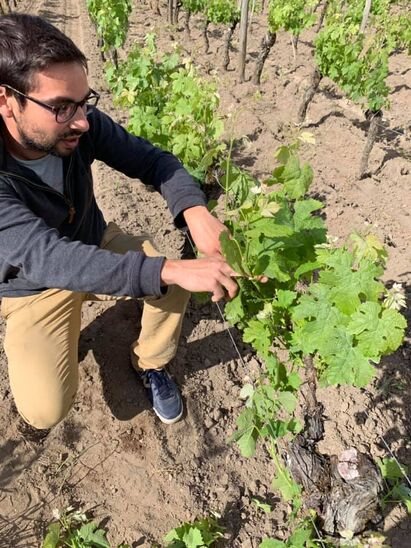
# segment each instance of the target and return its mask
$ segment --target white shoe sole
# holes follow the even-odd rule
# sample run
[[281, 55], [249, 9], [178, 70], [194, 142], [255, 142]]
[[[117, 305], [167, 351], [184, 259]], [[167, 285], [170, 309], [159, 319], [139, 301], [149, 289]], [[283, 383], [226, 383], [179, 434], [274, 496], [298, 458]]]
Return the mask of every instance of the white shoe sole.
[[153, 409], [155, 413], [162, 423], [169, 425], [178, 422], [182, 417], [184, 409], [183, 405], [182, 408], [182, 409], [180, 414], [175, 417], [171, 419], [167, 419], [159, 414], [155, 408], [153, 408]]

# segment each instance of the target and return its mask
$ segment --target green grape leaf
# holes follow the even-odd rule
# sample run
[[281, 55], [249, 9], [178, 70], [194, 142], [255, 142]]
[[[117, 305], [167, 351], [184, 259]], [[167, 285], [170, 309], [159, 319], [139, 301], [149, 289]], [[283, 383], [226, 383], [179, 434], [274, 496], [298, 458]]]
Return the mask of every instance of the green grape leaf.
[[318, 269], [321, 265], [319, 261], [313, 261], [315, 262], [310, 262], [304, 263], [294, 271], [294, 279], [298, 279], [303, 275]]
[[390, 481], [394, 481], [400, 479], [404, 479], [405, 475], [408, 473], [408, 469], [404, 465], [400, 465], [395, 459], [389, 458], [384, 458], [380, 460], [379, 459], [378, 464], [379, 468], [384, 479]]
[[273, 301], [273, 306], [276, 307], [287, 309], [289, 309], [296, 298], [297, 297], [297, 293], [293, 291], [280, 289], [276, 291], [276, 300]]
[[43, 548], [57, 548], [58, 545], [60, 540], [61, 526], [60, 524], [56, 522], [57, 523], [51, 523], [48, 527], [48, 532], [43, 542], [42, 547]]
[[204, 543], [202, 534], [199, 528], [195, 527], [190, 527], [189, 531], [183, 536], [183, 540], [187, 548], [196, 548], [204, 546]]
[[262, 273], [263, 274], [272, 279], [276, 279], [281, 282], [285, 282], [290, 281], [291, 277], [287, 269], [286, 261], [279, 255], [277, 253], [273, 252], [269, 263]]
[[230, 301], [226, 303], [224, 311], [226, 319], [233, 325], [241, 321], [245, 317], [246, 313], [242, 301], [242, 296], [240, 292], [236, 297]]
[[405, 506], [407, 510], [408, 514], [411, 514], [411, 490], [409, 486], [404, 483], [401, 483], [393, 487], [392, 494], [393, 500], [400, 500]]
[[78, 533], [83, 542], [89, 543], [97, 548], [110, 548], [110, 545], [107, 540], [105, 531], [98, 528], [97, 524], [92, 522], [88, 522], [81, 526]]
[[252, 502], [260, 509], [264, 511], [267, 515], [268, 514], [272, 512], [272, 506], [266, 503], [263, 503], [259, 500], [256, 498], [252, 498]]
[[311, 199], [295, 202], [294, 207], [294, 211], [295, 211], [293, 220], [294, 222], [294, 226], [296, 231], [305, 230], [313, 228], [323, 228], [324, 224], [323, 220], [319, 217], [314, 217], [311, 215], [313, 212], [323, 208], [323, 204], [317, 200]]
[[393, 352], [399, 347], [403, 339], [406, 326], [406, 320], [398, 311], [391, 309], [383, 310], [379, 303], [371, 302], [367, 302], [361, 304], [357, 312], [353, 314], [351, 322], [347, 327], [347, 331], [351, 334], [356, 336], [358, 341], [358, 348], [367, 356], [371, 358], [378, 358], [378, 356]]
[[274, 539], [265, 539], [260, 543], [259, 548], [286, 548], [287, 546], [284, 542]]
[[313, 537], [312, 527], [305, 525], [304, 526], [297, 528], [288, 540], [287, 543], [290, 547], [297, 548], [305, 548], [307, 542]]
[[307, 164], [297, 170], [293, 162], [289, 171], [287, 170], [288, 162], [283, 173], [283, 178], [285, 179], [284, 186], [284, 192], [289, 199], [297, 199], [303, 197], [309, 189], [313, 179], [313, 172], [311, 167]]
[[338, 351], [333, 356], [327, 356], [327, 367], [320, 379], [327, 384], [332, 385], [348, 384], [356, 386], [360, 388], [365, 387], [372, 379], [376, 374], [375, 368], [370, 363], [368, 358], [364, 357], [362, 353], [356, 348], [351, 347], [348, 351], [345, 349]]
[[278, 400], [288, 413], [293, 413], [295, 410], [297, 403], [297, 399], [295, 395], [291, 392], [285, 391], [283, 392], [279, 392], [278, 396]]
[[240, 247], [238, 243], [235, 239], [231, 238], [227, 232], [223, 231], [220, 235], [220, 240], [222, 251], [228, 263], [234, 271], [240, 274], [244, 274], [243, 264], [243, 260]]
[[245, 384], [240, 391], [240, 398], [247, 401], [245, 402], [246, 407], [251, 407], [254, 394], [255, 391], [253, 385], [249, 384]]
[[293, 234], [293, 229], [289, 227], [284, 225], [276, 224], [275, 219], [271, 218], [262, 218], [252, 224], [252, 228], [244, 231], [244, 236], [251, 239], [255, 238], [259, 238], [260, 236], [264, 236], [270, 238], [281, 238], [289, 236]]
[[256, 349], [264, 354], [266, 354], [268, 350], [272, 343], [272, 338], [270, 330], [268, 324], [263, 322], [259, 320], [250, 320], [247, 326], [243, 332], [243, 339], [245, 342], [252, 343]]
[[238, 428], [235, 433], [231, 436], [229, 441], [234, 441], [238, 444], [241, 454], [245, 457], [250, 457], [254, 455], [256, 448], [256, 441], [258, 437], [258, 431], [255, 424], [255, 419], [256, 419], [253, 409], [247, 408], [241, 412], [236, 421]]

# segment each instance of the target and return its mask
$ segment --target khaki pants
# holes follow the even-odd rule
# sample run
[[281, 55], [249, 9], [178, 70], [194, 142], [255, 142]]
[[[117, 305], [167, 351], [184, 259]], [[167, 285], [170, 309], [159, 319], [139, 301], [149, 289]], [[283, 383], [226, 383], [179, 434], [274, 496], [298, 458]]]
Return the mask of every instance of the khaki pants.
[[[37, 428], [50, 428], [65, 417], [73, 403], [78, 387], [78, 344], [80, 332], [82, 303], [87, 300], [101, 301], [129, 299], [131, 297], [116, 297], [75, 292], [66, 290], [50, 289], [33, 296], [1, 299], [1, 312], [7, 322], [4, 346], [8, 361], [10, 384], [18, 411], [27, 422]], [[176, 354], [184, 313], [190, 294], [178, 286], [169, 286], [165, 297], [144, 299], [140, 337], [132, 344], [131, 357], [133, 366], [143, 368], [163, 368]], [[146, 235], [132, 236], [123, 233], [115, 223], [110, 223], [104, 234], [101, 247], [117, 253], [123, 254], [130, 250], [139, 250], [150, 256], [159, 255]]]

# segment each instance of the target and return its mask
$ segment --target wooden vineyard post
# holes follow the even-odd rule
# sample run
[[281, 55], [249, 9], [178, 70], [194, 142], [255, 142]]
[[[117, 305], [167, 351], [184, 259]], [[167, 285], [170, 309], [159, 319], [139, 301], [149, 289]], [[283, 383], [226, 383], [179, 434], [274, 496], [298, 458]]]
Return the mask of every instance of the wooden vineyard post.
[[179, 17], [181, 6], [182, 8], [182, 4], [181, 0], [176, 0], [175, 6], [174, 9], [174, 22], [177, 26]]
[[[359, 178], [363, 179], [369, 174], [368, 167], [369, 156], [378, 135], [378, 129], [379, 121], [382, 117], [382, 110], [376, 111], [370, 110], [366, 112], [366, 118], [370, 123], [365, 147], [362, 155], [359, 172]], [[362, 35], [365, 31], [371, 8], [372, 0], [366, 0], [361, 25], [359, 31]]]
[[168, 0], [168, 19], [169, 23], [173, 24], [174, 20], [174, 0]]
[[263, 37], [260, 48], [252, 80], [253, 84], [260, 85], [261, 81], [261, 76], [264, 64], [268, 56], [271, 49], [275, 43], [276, 39], [276, 33], [272, 33], [269, 31], [267, 31], [266, 35]]
[[366, 0], [361, 24], [360, 29], [360, 33], [364, 33], [365, 29], [367, 23], [371, 8], [371, 5], [372, 1], [370, 0]]
[[188, 10], [187, 9], [185, 13], [184, 24], [184, 28], [188, 39], [191, 40], [190, 24], [191, 12]]
[[240, 27], [239, 50], [239, 55], [238, 70], [239, 74], [240, 82], [245, 82], [245, 65], [247, 46], [247, 40], [248, 18], [249, 0], [241, 0], [241, 12]]
[[297, 49], [299, 36], [297, 35], [292, 34], [291, 37], [291, 43], [293, 55], [294, 61], [296, 61], [297, 53]]

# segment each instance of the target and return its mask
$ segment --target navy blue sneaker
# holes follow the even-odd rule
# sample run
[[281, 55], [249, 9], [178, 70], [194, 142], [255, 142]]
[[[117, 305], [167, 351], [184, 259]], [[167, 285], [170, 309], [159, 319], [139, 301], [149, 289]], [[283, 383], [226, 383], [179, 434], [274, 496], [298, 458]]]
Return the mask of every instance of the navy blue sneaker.
[[164, 424], [172, 424], [180, 420], [183, 414], [183, 404], [179, 389], [168, 373], [165, 369], [158, 370], [154, 369], [150, 369], [142, 372], [140, 376], [147, 391], [155, 413]]

